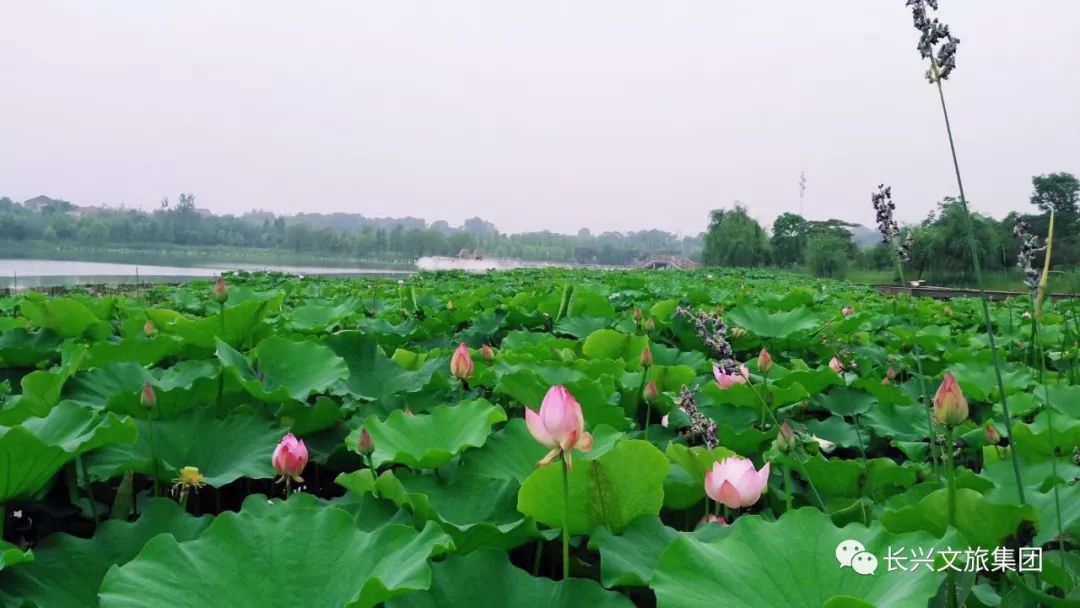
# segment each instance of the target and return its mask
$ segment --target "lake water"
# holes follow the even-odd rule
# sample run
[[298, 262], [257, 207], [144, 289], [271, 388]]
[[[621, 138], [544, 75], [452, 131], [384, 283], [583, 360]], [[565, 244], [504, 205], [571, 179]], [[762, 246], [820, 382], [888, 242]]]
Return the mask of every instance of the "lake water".
[[[0, 259], [0, 289], [13, 287], [22, 288], [88, 284], [124, 284], [139, 281], [148, 283], [185, 282], [197, 278], [213, 277], [224, 271], [237, 270], [265, 270], [297, 274], [379, 276], [412, 274], [416, 270], [393, 270], [357, 267], [332, 267], [237, 263], [217, 263], [198, 266], [177, 266], [57, 260], [15, 259]], [[474, 260], [443, 257], [423, 257], [416, 262], [416, 269], [424, 271], [459, 270], [474, 272], [544, 267], [569, 267], [562, 264], [491, 259]]]
[[411, 274], [410, 270], [395, 270], [349, 267], [296, 266], [265, 264], [231, 263], [212, 264], [204, 266], [174, 266], [129, 264], [77, 261], [20, 259], [0, 259], [0, 288], [9, 288], [15, 286], [19, 288], [87, 284], [113, 284], [134, 283], [137, 276], [139, 281], [152, 283], [169, 282], [183, 282], [198, 278], [212, 277], [229, 270], [266, 270], [298, 274], [321, 275], [358, 275], [371, 276], [401, 274]]

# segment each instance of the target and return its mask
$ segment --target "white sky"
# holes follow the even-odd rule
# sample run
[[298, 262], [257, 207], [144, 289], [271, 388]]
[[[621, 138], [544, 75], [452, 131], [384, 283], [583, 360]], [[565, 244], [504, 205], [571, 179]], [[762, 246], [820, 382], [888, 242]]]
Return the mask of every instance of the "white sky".
[[[902, 0], [755, 0], [750, 2], [605, 0], [526, 2], [500, 0], [303, 2], [220, 0], [0, 0], [0, 193], [20, 200], [43, 194], [83, 203], [153, 207], [162, 196], [194, 191], [199, 206], [236, 214], [256, 207], [277, 212], [344, 211], [373, 216], [415, 216], [456, 223], [478, 214], [505, 231], [657, 228], [694, 234], [705, 228], [708, 210], [742, 200], [763, 223], [798, 206], [798, 173], [807, 173], [806, 216], [817, 220], [832, 217], [873, 224], [868, 195], [880, 180], [892, 184], [901, 220], [918, 221], [940, 197], [956, 193], [937, 98], [914, 48], [917, 36]], [[969, 196], [975, 208], [999, 217], [1012, 209], [1027, 209], [1032, 174], [1064, 170], [1080, 174], [1080, 0], [942, 0], [941, 17], [961, 40], [957, 70], [947, 86]]]

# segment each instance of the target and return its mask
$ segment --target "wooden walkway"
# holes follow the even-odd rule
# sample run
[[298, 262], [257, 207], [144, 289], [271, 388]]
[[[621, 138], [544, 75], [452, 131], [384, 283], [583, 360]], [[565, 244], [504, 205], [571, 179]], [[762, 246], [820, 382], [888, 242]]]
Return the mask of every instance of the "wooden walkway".
[[[925, 286], [905, 288], [895, 285], [874, 285], [875, 289], [880, 293], [887, 295], [893, 295], [905, 293], [918, 297], [927, 297], [944, 300], [956, 298], [976, 298], [980, 297], [978, 289], [953, 288]], [[1018, 292], [991, 290], [985, 292], [989, 300], [999, 301], [1011, 298], [1029, 297], [1028, 292]], [[1049, 297], [1055, 300], [1080, 299], [1080, 294], [1050, 293]]]

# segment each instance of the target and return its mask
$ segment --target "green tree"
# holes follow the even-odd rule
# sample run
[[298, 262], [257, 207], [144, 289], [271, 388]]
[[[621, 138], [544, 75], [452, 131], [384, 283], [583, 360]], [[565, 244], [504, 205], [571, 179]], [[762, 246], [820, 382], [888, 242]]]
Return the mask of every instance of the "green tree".
[[1059, 172], [1032, 177], [1033, 190], [1030, 202], [1044, 212], [1053, 211], [1058, 214], [1077, 214], [1080, 201], [1080, 181], [1072, 174], [1065, 172]]
[[790, 266], [804, 264], [809, 226], [808, 222], [801, 216], [793, 213], [784, 213], [775, 220], [772, 229], [772, 254], [774, 263], [780, 266]]
[[820, 277], [842, 278], [845, 274], [849, 258], [850, 236], [846, 239], [835, 234], [819, 233], [809, 237], [806, 249], [806, 263], [813, 275]]
[[715, 210], [711, 212], [711, 220], [705, 239], [705, 246], [702, 258], [706, 266], [736, 266], [749, 267], [766, 265], [769, 261], [767, 237], [763, 229], [748, 213], [744, 206], [737, 204], [733, 210]]

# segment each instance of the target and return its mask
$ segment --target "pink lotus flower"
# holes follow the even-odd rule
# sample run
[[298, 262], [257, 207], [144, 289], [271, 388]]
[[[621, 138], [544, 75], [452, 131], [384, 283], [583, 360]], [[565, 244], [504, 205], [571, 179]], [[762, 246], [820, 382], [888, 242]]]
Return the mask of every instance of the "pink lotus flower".
[[992, 423], [988, 421], [985, 426], [985, 437], [988, 444], [993, 445], [999, 445], [1001, 442], [1001, 435], [993, 425]]
[[460, 343], [458, 347], [455, 351], [451, 359], [450, 366], [451, 374], [455, 377], [461, 380], [467, 380], [472, 374], [474, 365], [468, 349], [465, 343]]
[[368, 455], [372, 453], [374, 449], [373, 441], [369, 433], [366, 429], [362, 429], [358, 440], [357, 449], [358, 452], [363, 455]]
[[644, 327], [646, 331], [653, 331], [655, 328], [655, 320], [651, 317], [645, 321]]
[[653, 363], [653, 357], [650, 350], [647, 346], [642, 352], [640, 359], [641, 365], [645, 368], [649, 368]]
[[151, 320], [147, 319], [143, 327], [143, 332], [146, 337], [150, 337], [156, 332], [156, 328]]
[[140, 392], [140, 402], [142, 406], [147, 409], [153, 409], [156, 405], [156, 394], [154, 388], [149, 382], [145, 382]]
[[763, 373], [767, 373], [771, 367], [773, 362], [772, 358], [765, 348], [762, 348], [759, 354], [758, 361], [758, 369]]
[[228, 294], [228, 290], [226, 284], [220, 274], [217, 278], [212, 290], [214, 299], [222, 304], [227, 300]]
[[714, 364], [713, 371], [715, 379], [720, 388], [726, 389], [736, 384], [742, 384], [746, 383], [749, 376], [749, 371], [745, 365], [739, 365], [738, 372], [726, 372], [718, 365]]
[[837, 357], [833, 356], [829, 362], [829, 366], [834, 372], [839, 373], [843, 373], [844, 369], [843, 365]]
[[563, 385], [557, 385], [550, 388], [543, 400], [539, 412], [526, 408], [525, 417], [528, 430], [538, 442], [552, 449], [537, 465], [544, 466], [555, 461], [561, 453], [568, 468], [572, 466], [571, 452], [575, 448], [587, 453], [592, 447], [593, 436], [584, 430], [584, 419], [580, 405], [569, 391]]
[[480, 350], [482, 358], [486, 360], [492, 360], [495, 355], [493, 348], [487, 344], [483, 344]]
[[643, 313], [641, 307], [635, 307], [633, 313], [633, 319], [640, 322], [643, 317]]
[[966, 400], [952, 372], [948, 371], [935, 394], [933, 402], [933, 416], [941, 424], [948, 426], [954, 426], [963, 422], [968, 418], [969, 410]]
[[706, 473], [704, 484], [707, 495], [718, 502], [733, 509], [747, 507], [755, 504], [766, 489], [770, 470], [770, 463], [766, 463], [760, 470], [755, 470], [753, 463], [748, 459], [737, 456], [732, 456], [713, 464], [712, 469]]
[[849, 316], [854, 313], [854, 309], [853, 308], [849, 306], [844, 306], [841, 311], [843, 316]]
[[302, 440], [298, 440], [291, 432], [284, 436], [275, 449], [272, 456], [272, 464], [275, 471], [280, 477], [277, 481], [288, 480], [302, 482], [301, 474], [308, 460], [308, 451]]

